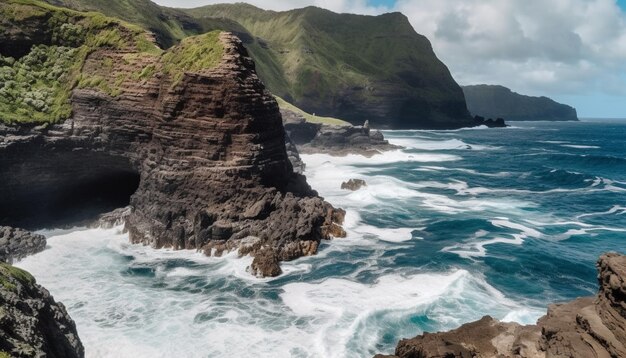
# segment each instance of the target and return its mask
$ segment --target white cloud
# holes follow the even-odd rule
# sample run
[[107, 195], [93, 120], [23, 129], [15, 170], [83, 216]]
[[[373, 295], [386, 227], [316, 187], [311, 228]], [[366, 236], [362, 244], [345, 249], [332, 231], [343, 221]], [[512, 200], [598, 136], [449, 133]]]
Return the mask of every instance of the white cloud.
[[[368, 6], [367, 0], [250, 0], [246, 2], [266, 9], [285, 10], [312, 5], [322, 7], [337, 12], [348, 12], [364, 14], [378, 14], [390, 11], [400, 11], [407, 15], [416, 31], [429, 37], [439, 58], [447, 64], [456, 80], [462, 84], [485, 83], [502, 84], [522, 93], [558, 96], [605, 93], [612, 95], [626, 94], [626, 17], [613, 0], [398, 0], [393, 9]], [[157, 0], [158, 3], [170, 6], [191, 7], [212, 3], [225, 2], [218, 0]]]
[[441, 0], [437, 1], [417, 0], [398, 0], [397, 9], [408, 15], [415, 29], [429, 38], [439, 56], [450, 68], [456, 79], [462, 83], [494, 83], [506, 85], [521, 92], [552, 95], [581, 94], [594, 92], [621, 93], [626, 87], [623, 77], [614, 74], [626, 73], [626, 23], [624, 15], [613, 0]]

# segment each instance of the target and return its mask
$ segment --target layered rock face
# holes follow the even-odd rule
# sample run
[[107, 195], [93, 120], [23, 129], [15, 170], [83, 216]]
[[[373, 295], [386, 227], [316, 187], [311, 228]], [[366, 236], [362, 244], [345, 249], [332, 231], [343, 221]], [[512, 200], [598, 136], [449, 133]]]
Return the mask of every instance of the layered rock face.
[[61, 303], [57, 303], [46, 289], [37, 284], [32, 276], [24, 271], [6, 264], [0, 263], [0, 356], [5, 357], [25, 358], [36, 357], [59, 358], [75, 358], [84, 357], [84, 350], [81, 342], [77, 334], [75, 324]]
[[598, 260], [600, 290], [596, 297], [581, 298], [568, 303], [551, 305], [546, 315], [539, 319], [536, 325], [522, 326], [515, 323], [503, 323], [487, 316], [478, 321], [466, 324], [453, 331], [432, 334], [426, 333], [411, 339], [400, 340], [394, 356], [379, 355], [376, 357], [427, 358], [514, 357], [523, 358], [557, 358], [626, 357], [626, 256], [614, 254], [605, 254]]
[[[111, 87], [116, 86], [115, 95], [99, 89], [75, 89], [72, 96], [73, 116], [62, 124], [43, 126], [0, 126], [0, 195], [3, 199], [0, 215], [4, 224], [32, 227], [46, 223], [41, 220], [87, 201], [102, 202], [104, 206], [122, 207], [130, 201], [131, 211], [125, 223], [132, 242], [151, 245], [156, 248], [199, 249], [210, 255], [241, 248], [243, 254], [271, 256], [273, 264], [263, 269], [259, 264], [250, 267], [253, 274], [262, 276], [280, 274], [278, 262], [316, 253], [319, 241], [341, 232], [342, 213], [323, 201], [308, 185], [304, 177], [294, 173], [285, 150], [285, 135], [277, 104], [257, 77], [253, 63], [238, 38], [228, 32], [218, 36], [224, 51], [220, 63], [213, 68], [187, 72], [178, 77], [165, 74], [161, 56], [137, 56], [124, 50], [104, 49], [93, 52], [82, 67], [84, 72], [102, 76]], [[108, 63], [112, 73], [104, 73], [103, 63]], [[116, 195], [121, 197], [112, 203], [110, 199]]]

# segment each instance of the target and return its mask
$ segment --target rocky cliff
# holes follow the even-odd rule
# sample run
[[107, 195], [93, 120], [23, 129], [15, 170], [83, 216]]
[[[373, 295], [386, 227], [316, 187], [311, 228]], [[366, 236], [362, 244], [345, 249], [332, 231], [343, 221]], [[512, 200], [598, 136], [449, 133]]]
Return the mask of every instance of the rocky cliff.
[[483, 117], [494, 118], [503, 118], [508, 121], [578, 121], [576, 109], [570, 106], [556, 102], [550, 98], [544, 97], [535, 97], [522, 95], [512, 91], [506, 87], [491, 85], [462, 86], [469, 111], [474, 115]]
[[467, 109], [461, 88], [453, 79], [448, 69], [436, 56], [427, 38], [415, 32], [405, 15], [398, 13], [391, 13], [375, 16], [340, 14], [314, 7], [310, 7], [282, 12], [267, 11], [242, 3], [214, 5], [185, 11], [200, 20], [226, 18], [237, 22], [252, 35], [249, 39], [251, 53], [260, 66], [260, 75], [272, 92], [308, 112], [343, 119], [359, 126], [367, 119], [376, 128], [427, 128], [448, 129], [473, 125]]
[[[14, 123], [0, 126], [0, 224], [28, 227], [57, 224], [62, 220], [77, 214], [86, 215], [85, 206], [100, 212], [131, 204], [131, 210], [125, 223], [132, 242], [161, 247], [202, 250], [209, 255], [219, 255], [227, 249], [257, 256], [249, 271], [259, 276], [280, 274], [278, 262], [316, 253], [320, 240], [341, 235], [342, 212], [334, 209], [311, 190], [303, 176], [294, 174], [285, 150], [285, 135], [277, 104], [256, 75], [254, 64], [239, 39], [231, 33], [214, 32], [186, 39], [179, 45], [165, 52], [157, 50], [144, 33], [117, 21], [106, 18], [91, 42], [74, 44], [76, 52], [84, 54], [78, 73], [65, 74], [65, 82], [74, 82], [69, 103], [72, 115], [56, 124]], [[59, 46], [58, 28], [94, 29], [92, 14], [72, 12], [31, 1], [13, 0], [8, 3], [29, 14], [13, 24], [9, 31], [13, 35], [0, 38], [2, 56], [14, 56], [14, 63], [19, 63], [19, 55], [10, 51], [18, 41], [30, 41], [31, 48]], [[39, 35], [39, 29], [50, 29], [51, 37]]]
[[70, 6], [74, 8], [95, 10], [138, 24], [154, 33], [162, 45], [169, 46], [185, 36], [195, 35], [216, 29], [231, 31], [240, 37], [256, 63], [259, 76], [273, 93], [311, 113], [345, 119], [358, 126], [368, 119], [375, 128], [433, 128], [442, 129], [475, 126], [467, 110], [462, 90], [454, 80], [447, 68], [436, 56], [428, 39], [416, 33], [406, 17], [398, 12], [376, 16], [337, 14], [327, 10], [311, 7], [282, 12], [266, 11], [247, 4], [225, 4], [186, 10], [161, 7], [147, 0], [46, 0], [52, 3]]
[[81, 342], [77, 334], [75, 324], [62, 304], [55, 301], [47, 290], [36, 283], [34, 278], [27, 272], [0, 262], [0, 357], [28, 358], [35, 357], [60, 358], [77, 358], [84, 357], [84, 350]]
[[539, 319], [536, 325], [522, 326], [515, 323], [503, 323], [487, 316], [478, 321], [466, 324], [453, 331], [432, 334], [426, 333], [411, 339], [405, 339], [400, 341], [393, 356], [378, 355], [377, 357], [426, 358], [514, 357], [523, 358], [548, 358], [555, 357], [581, 358], [602, 357], [611, 358], [626, 357], [626, 256], [614, 254], [607, 254], [600, 257], [597, 265], [599, 273], [598, 279], [600, 287], [597, 297], [581, 298], [568, 303], [551, 305], [546, 315]]

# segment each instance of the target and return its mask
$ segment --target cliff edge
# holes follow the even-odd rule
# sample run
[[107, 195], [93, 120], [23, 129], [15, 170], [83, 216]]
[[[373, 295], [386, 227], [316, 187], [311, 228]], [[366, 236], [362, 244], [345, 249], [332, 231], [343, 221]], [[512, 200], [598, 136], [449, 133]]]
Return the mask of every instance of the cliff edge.
[[437, 333], [426, 333], [411, 339], [404, 339], [399, 342], [393, 356], [379, 355], [375, 357], [426, 358], [514, 357], [523, 358], [545, 358], [554, 357], [585, 358], [598, 357], [607, 358], [626, 357], [626, 256], [615, 254], [606, 254], [601, 256], [597, 264], [600, 288], [596, 297], [580, 298], [567, 303], [550, 305], [546, 315], [539, 319], [536, 325], [521, 326], [515, 323], [504, 323], [487, 316], [478, 321], [466, 324], [455, 330]]
[[[130, 204], [132, 210], [125, 223], [132, 242], [164, 248], [203, 250], [207, 255], [219, 255], [232, 249], [256, 257], [249, 271], [257, 276], [274, 276], [280, 274], [278, 262], [316, 253], [320, 240], [342, 235], [343, 212], [335, 209], [311, 190], [304, 177], [294, 173], [285, 149], [285, 134], [277, 104], [256, 75], [254, 64], [239, 39], [231, 33], [215, 32], [188, 38], [166, 52], [157, 48], [148, 34], [122, 22], [99, 15], [58, 8], [37, 1], [11, 0], [0, 5], [0, 11], [15, 18], [1, 26], [4, 36], [0, 38], [0, 52], [7, 67], [19, 72], [25, 65], [41, 64], [40, 72], [52, 71], [59, 66], [47, 66], [53, 57], [50, 53], [61, 53], [80, 61], [68, 71], [46, 77], [61, 94], [51, 101], [46, 96], [39, 102], [28, 101], [31, 82], [25, 82], [24, 90], [15, 92], [23, 109], [17, 118], [4, 111], [0, 131], [0, 224], [30, 228], [55, 225], [73, 215], [85, 215], [85, 204], [98, 207], [101, 212]], [[29, 113], [45, 120], [33, 121]]]

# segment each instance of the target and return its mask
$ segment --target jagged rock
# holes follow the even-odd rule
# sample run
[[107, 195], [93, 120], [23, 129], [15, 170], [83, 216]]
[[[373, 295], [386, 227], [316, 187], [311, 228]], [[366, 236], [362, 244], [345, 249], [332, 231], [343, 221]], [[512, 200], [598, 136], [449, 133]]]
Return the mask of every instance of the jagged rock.
[[10, 264], [27, 256], [43, 251], [46, 246], [46, 239], [43, 235], [35, 234], [25, 230], [4, 226], [0, 226], [0, 262], [6, 262]]
[[626, 357], [626, 256], [615, 254], [607, 254], [600, 257], [598, 264], [600, 289], [596, 297], [581, 298], [567, 303], [550, 305], [547, 314], [538, 320], [537, 324], [524, 326], [514, 323], [504, 323], [487, 316], [478, 321], [466, 324], [457, 329], [448, 332], [426, 333], [411, 339], [404, 339], [400, 341], [393, 356], [378, 355], [375, 357], [426, 358], [466, 358], [480, 357], [553, 358]]
[[[83, 66], [85, 72], [98, 71], [103, 57], [110, 61], [115, 73], [106, 74], [121, 79], [119, 95], [115, 97], [94, 89], [74, 89], [72, 97], [73, 117], [60, 124], [36, 127], [24, 125], [0, 125], [0, 195], [3, 199], [0, 208], [0, 224], [35, 226], [44, 224], [50, 215], [57, 213], [59, 205], [70, 206], [90, 199], [94, 192], [106, 186], [108, 191], [97, 200], [106, 199], [111, 194], [130, 196], [130, 210], [125, 225], [132, 243], [150, 245], [156, 248], [197, 249], [211, 255], [238, 249], [243, 238], [257, 236], [266, 248], [274, 251], [279, 260], [315, 253], [320, 240], [330, 238], [329, 226], [342, 224], [332, 221], [333, 208], [312, 190], [302, 175], [294, 173], [285, 149], [285, 134], [277, 104], [256, 75], [254, 64], [240, 40], [231, 33], [222, 33], [219, 38], [224, 49], [221, 61], [216, 67], [185, 73], [179, 80], [160, 72], [162, 56], [130, 57], [128, 52], [109, 48], [99, 49], [89, 56]], [[282, 254], [290, 242], [308, 242], [308, 249]], [[154, 66], [155, 74], [140, 81], [129, 75], [139, 73], [149, 66]], [[278, 270], [256, 270], [264, 274], [277, 274]]]
[[356, 191], [367, 185], [365, 181], [366, 180], [358, 179], [351, 179], [346, 182], [341, 183], [341, 189], [347, 190]]
[[401, 148], [391, 144], [386, 140], [381, 132], [377, 130], [373, 131], [368, 126], [338, 126], [306, 122], [303, 117], [287, 109], [281, 109], [281, 113], [283, 117], [284, 125], [288, 138], [288, 142], [295, 145], [299, 153], [313, 154], [316, 153], [325, 153], [333, 155], [342, 156], [349, 154], [361, 154], [369, 157], [384, 151], [397, 149]]
[[257, 253], [249, 269], [250, 273], [258, 277], [272, 277], [280, 275], [282, 271], [279, 264], [279, 259], [274, 250], [268, 249], [264, 249]]
[[76, 331], [75, 324], [61, 303], [57, 303], [46, 289], [37, 284], [34, 278], [26, 272], [7, 264], [0, 263], [0, 356], [19, 358], [41, 357], [54, 358], [75, 358], [84, 357], [84, 349]]

